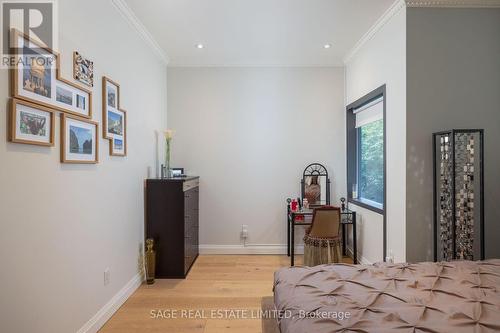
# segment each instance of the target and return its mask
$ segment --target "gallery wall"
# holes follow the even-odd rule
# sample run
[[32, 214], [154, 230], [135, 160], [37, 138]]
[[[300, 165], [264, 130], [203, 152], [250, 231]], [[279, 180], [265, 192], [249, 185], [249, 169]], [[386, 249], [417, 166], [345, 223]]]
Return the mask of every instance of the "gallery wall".
[[[405, 198], [406, 164], [405, 128], [406, 118], [406, 7], [396, 2], [362, 45], [348, 60], [346, 64], [346, 106], [386, 83], [386, 116], [387, 200], [386, 204], [387, 224], [387, 254], [392, 253], [396, 262], [405, 261]], [[352, 209], [358, 212], [358, 248], [359, 256], [366, 262], [377, 262], [383, 260], [383, 216], [361, 207], [351, 205]]]
[[[309, 163], [316, 162], [323, 163], [331, 174], [333, 203], [339, 203], [339, 198], [345, 194], [345, 132], [343, 104], [344, 92], [344, 68], [318, 67], [305, 68], [269, 67], [168, 67], [168, 124], [175, 132], [172, 151], [172, 158], [174, 167], [184, 167], [188, 173], [200, 176], [200, 239], [201, 253], [286, 253], [286, 198], [300, 196], [300, 180], [303, 170]], [[244, 246], [240, 236], [242, 225], [248, 225], [249, 238]], [[302, 243], [299, 231], [296, 243]]]
[[[63, 78], [72, 79], [72, 51], [79, 51], [95, 62], [96, 81], [93, 90], [93, 120], [101, 122], [101, 76], [106, 75], [121, 84], [121, 106], [128, 111], [128, 157], [110, 157], [108, 143], [99, 133], [99, 165], [69, 165], [60, 163], [59, 116], [56, 117], [55, 147], [50, 148], [10, 143], [6, 140], [7, 103], [9, 98], [8, 75], [7, 70], [0, 70], [0, 97], [2, 116], [0, 120], [0, 261], [2, 266], [0, 277], [0, 331], [14, 333], [37, 332], [41, 333], [93, 331], [109, 313], [103, 312], [95, 324], [88, 321], [116, 296], [137, 282], [139, 249], [143, 241], [143, 181], [147, 174], [148, 166], [155, 167], [155, 129], [166, 128], [166, 65], [158, 60], [149, 47], [124, 19], [110, 1], [91, 0], [87, 1], [65, 0], [59, 2], [59, 40]], [[110, 283], [104, 286], [104, 271], [108, 267], [110, 272]]]
[[498, 144], [500, 140], [500, 9], [469, 9], [409, 8], [407, 22], [408, 107], [407, 112], [407, 162], [406, 219], [407, 223], [406, 242], [408, 261], [414, 262], [433, 259], [432, 245], [433, 207], [432, 199], [433, 195], [432, 133], [444, 130], [466, 128], [484, 128], [484, 140], [485, 222], [486, 258], [498, 258], [500, 254], [498, 238], [500, 231], [500, 211], [498, 203], [500, 183]]

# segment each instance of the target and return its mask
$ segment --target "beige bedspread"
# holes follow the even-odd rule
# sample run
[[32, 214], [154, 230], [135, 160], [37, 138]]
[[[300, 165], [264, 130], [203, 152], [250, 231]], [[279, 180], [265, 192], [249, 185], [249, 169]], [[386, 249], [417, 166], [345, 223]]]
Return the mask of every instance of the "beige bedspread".
[[278, 312], [281, 333], [380, 332], [434, 332], [441, 333], [500, 332], [500, 259], [483, 261], [462, 261], [435, 263], [359, 265], [336, 264], [311, 267], [293, 267], [281, 269], [275, 273], [274, 290], [274, 301]]

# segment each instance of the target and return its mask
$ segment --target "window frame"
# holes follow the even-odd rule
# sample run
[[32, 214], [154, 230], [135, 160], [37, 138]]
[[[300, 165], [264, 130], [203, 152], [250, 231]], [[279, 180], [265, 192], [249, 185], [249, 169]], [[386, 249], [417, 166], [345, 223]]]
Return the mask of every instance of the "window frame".
[[[387, 168], [386, 157], [387, 153], [386, 128], [386, 109], [387, 101], [386, 86], [385, 84], [374, 90], [350, 104], [346, 108], [346, 145], [347, 167], [347, 201], [355, 205], [374, 212], [383, 215], [383, 258], [384, 262], [387, 254], [386, 248], [387, 238], [386, 216], [387, 194]], [[367, 200], [363, 200], [359, 198], [354, 199], [352, 195], [352, 187], [354, 183], [359, 186], [358, 179], [358, 161], [360, 158], [358, 148], [360, 138], [356, 124], [356, 117], [353, 111], [381, 97], [383, 98], [383, 167], [384, 174], [383, 177], [383, 203], [381, 208], [369, 203]]]

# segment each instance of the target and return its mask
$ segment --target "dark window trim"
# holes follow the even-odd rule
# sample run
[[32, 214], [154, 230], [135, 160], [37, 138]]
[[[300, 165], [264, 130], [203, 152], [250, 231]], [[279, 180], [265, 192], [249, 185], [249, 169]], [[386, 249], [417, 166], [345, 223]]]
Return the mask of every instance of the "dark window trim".
[[[346, 107], [346, 129], [347, 143], [346, 148], [347, 152], [347, 190], [348, 202], [360, 207], [364, 208], [379, 214], [383, 215], [383, 261], [387, 255], [387, 223], [386, 219], [387, 191], [387, 168], [386, 157], [387, 153], [386, 132], [386, 86], [385, 84], [357, 100]], [[358, 108], [380, 97], [383, 97], [383, 137], [384, 141], [383, 152], [384, 187], [383, 192], [384, 201], [382, 209], [373, 206], [352, 197], [352, 185], [357, 182], [357, 178], [358, 142], [357, 130], [355, 127], [355, 117], [353, 110]]]

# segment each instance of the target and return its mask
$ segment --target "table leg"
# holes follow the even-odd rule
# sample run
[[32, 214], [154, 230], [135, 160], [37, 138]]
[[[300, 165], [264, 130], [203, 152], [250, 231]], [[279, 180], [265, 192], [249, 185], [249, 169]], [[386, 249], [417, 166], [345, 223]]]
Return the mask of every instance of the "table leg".
[[356, 264], [358, 263], [357, 256], [357, 237], [356, 228], [357, 230], [356, 223], [356, 212], [353, 212], [352, 216], [353, 232], [353, 260], [354, 264]]
[[346, 236], [347, 238], [346, 231], [346, 224], [342, 224], [342, 255], [345, 256], [346, 256]]
[[291, 217], [289, 212], [287, 212], [287, 256], [290, 256], [290, 231], [291, 233], [290, 226], [291, 222], [290, 219]]
[[294, 238], [295, 222], [293, 218], [292, 217], [291, 230], [291, 246], [290, 251], [291, 249], [291, 266], [294, 266]]

